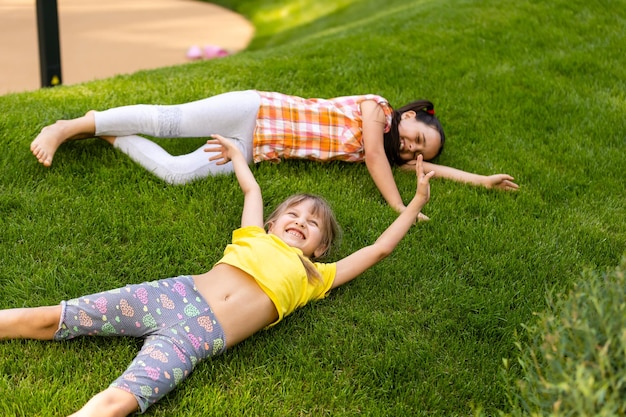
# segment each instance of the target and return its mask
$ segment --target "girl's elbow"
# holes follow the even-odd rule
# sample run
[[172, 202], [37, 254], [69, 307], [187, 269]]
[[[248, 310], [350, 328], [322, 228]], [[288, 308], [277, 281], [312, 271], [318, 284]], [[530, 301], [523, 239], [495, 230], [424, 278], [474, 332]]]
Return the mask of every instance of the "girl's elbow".
[[371, 245], [371, 253], [375, 256], [377, 256], [382, 259], [388, 256], [393, 252], [397, 245], [396, 239], [391, 239], [384, 233]]
[[244, 187], [240, 187], [242, 188], [242, 192], [246, 195], [261, 195], [261, 190], [259, 184], [255, 182], [253, 183], [248, 184]]
[[386, 258], [393, 252], [393, 248], [380, 248], [377, 253], [376, 256], [376, 262], [379, 262]]
[[365, 153], [364, 158], [366, 164], [369, 163], [376, 163], [382, 159], [384, 158], [386, 161], [386, 156], [383, 150], [374, 149], [370, 149]]

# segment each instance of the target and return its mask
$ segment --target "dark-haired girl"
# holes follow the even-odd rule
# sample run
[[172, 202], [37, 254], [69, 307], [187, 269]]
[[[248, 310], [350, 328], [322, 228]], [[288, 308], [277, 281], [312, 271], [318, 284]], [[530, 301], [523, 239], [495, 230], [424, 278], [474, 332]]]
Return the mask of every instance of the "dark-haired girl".
[[[350, 162], [364, 162], [374, 182], [389, 205], [399, 212], [406, 208], [394, 180], [391, 166], [411, 165], [420, 154], [425, 161], [430, 161], [441, 153], [446, 138], [431, 101], [421, 100], [394, 110], [385, 98], [372, 94], [339, 97], [330, 99], [307, 99], [278, 93], [248, 90], [221, 94], [201, 100], [178, 105], [132, 105], [101, 111], [90, 111], [84, 116], [70, 120], [61, 120], [44, 128], [31, 145], [31, 150], [40, 163], [49, 167], [57, 148], [67, 140], [100, 136], [149, 171], [170, 184], [182, 184], [212, 175], [233, 172], [232, 163], [221, 164], [214, 154], [207, 155], [204, 146], [189, 154], [172, 156], [154, 142], [139, 135], [148, 135], [161, 138], [198, 138], [218, 134], [234, 140], [249, 163], [265, 161], [278, 162], [282, 159], [305, 159], [324, 162], [335, 160]], [[511, 176], [504, 174], [485, 176], [469, 173], [448, 167], [427, 163], [425, 169], [435, 171], [435, 176], [473, 184], [512, 190], [518, 188]]]

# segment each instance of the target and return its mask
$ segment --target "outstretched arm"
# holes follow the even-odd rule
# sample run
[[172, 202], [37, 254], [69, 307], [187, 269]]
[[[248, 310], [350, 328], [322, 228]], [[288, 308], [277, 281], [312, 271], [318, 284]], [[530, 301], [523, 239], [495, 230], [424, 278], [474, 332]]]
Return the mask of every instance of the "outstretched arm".
[[368, 100], [361, 103], [362, 123], [363, 140], [365, 152], [365, 164], [375, 184], [383, 197], [392, 208], [400, 213], [405, 207], [394, 179], [391, 167], [387, 159], [384, 149], [383, 140], [384, 135], [385, 117], [383, 111], [379, 104], [372, 100]]
[[[363, 139], [365, 150], [365, 163], [372, 179], [383, 197], [394, 210], [400, 213], [406, 208], [394, 179], [391, 167], [385, 153], [383, 144], [384, 138], [385, 117], [382, 109], [379, 104], [372, 100], [368, 100], [361, 103], [362, 121]], [[429, 220], [429, 218], [420, 212], [417, 219], [421, 221]], [[411, 170], [416, 169], [412, 165]]]
[[212, 140], [208, 140], [207, 144], [216, 146], [205, 148], [205, 152], [217, 152], [218, 154], [209, 158], [210, 161], [217, 160], [221, 160], [217, 164], [221, 165], [229, 162], [232, 162], [237, 179], [244, 196], [244, 204], [241, 225], [243, 227], [253, 225], [263, 227], [263, 205], [261, 189], [253, 175], [247, 162], [238, 147], [233, 144], [230, 140], [219, 135], [215, 134]]
[[[464, 171], [450, 167], [427, 162], [424, 162], [424, 169], [427, 171], [434, 171], [434, 178], [442, 178], [473, 185], [482, 186], [489, 188], [496, 188], [509, 191], [514, 191], [518, 189], [519, 185], [513, 182], [514, 178], [507, 174], [496, 174], [487, 176]], [[401, 169], [409, 171], [414, 169], [415, 162], [411, 161], [401, 167]]]
[[332, 287], [334, 288], [347, 282], [353, 279], [367, 269], [386, 257], [393, 251], [415, 222], [422, 208], [428, 201], [430, 197], [429, 179], [435, 174], [432, 171], [427, 174], [424, 173], [421, 154], [417, 159], [416, 172], [418, 181], [416, 194], [404, 210], [398, 217], [379, 237], [374, 244], [363, 248], [344, 258], [337, 262], [337, 270], [335, 279]]

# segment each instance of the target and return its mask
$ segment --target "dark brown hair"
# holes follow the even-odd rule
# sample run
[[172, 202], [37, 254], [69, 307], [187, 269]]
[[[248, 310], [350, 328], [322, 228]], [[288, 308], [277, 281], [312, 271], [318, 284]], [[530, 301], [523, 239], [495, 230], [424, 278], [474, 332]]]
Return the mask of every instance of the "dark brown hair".
[[391, 166], [397, 165], [399, 166], [404, 164], [408, 161], [402, 159], [400, 155], [400, 139], [398, 129], [402, 114], [408, 111], [415, 111], [417, 120], [437, 130], [440, 136], [441, 144], [438, 152], [435, 156], [435, 158], [440, 155], [444, 148], [445, 136], [441, 123], [434, 114], [434, 104], [427, 100], [419, 100], [408, 104], [398, 109], [393, 112], [391, 127], [389, 131], [384, 134], [384, 150]]

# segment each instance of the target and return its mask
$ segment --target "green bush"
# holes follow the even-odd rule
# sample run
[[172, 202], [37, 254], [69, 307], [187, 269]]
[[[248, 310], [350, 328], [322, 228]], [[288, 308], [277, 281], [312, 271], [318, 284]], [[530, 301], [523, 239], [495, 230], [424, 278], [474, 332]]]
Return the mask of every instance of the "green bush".
[[[525, 328], [525, 343], [518, 336], [516, 345], [521, 353], [517, 363], [521, 368], [505, 363], [512, 412], [506, 415], [557, 416], [626, 416], [626, 307], [625, 300], [626, 282], [624, 273], [626, 269], [626, 256], [619, 267], [607, 273], [586, 271], [565, 299], [550, 295], [548, 311], [538, 314], [538, 320]], [[512, 374], [521, 372], [521, 379]]]

